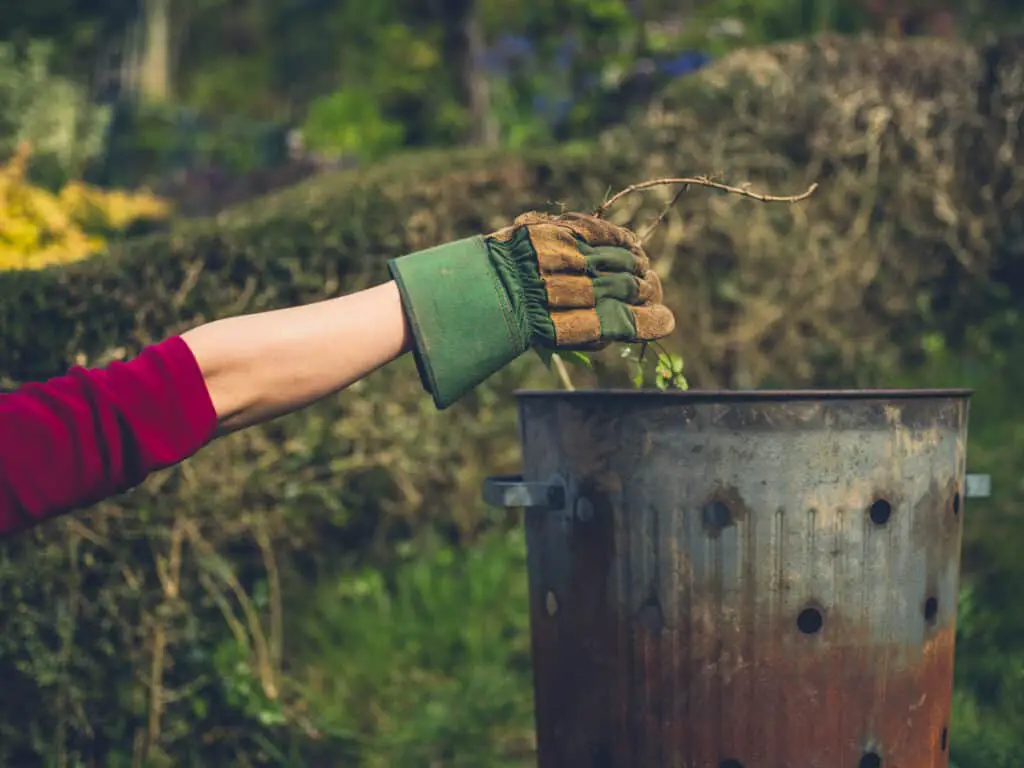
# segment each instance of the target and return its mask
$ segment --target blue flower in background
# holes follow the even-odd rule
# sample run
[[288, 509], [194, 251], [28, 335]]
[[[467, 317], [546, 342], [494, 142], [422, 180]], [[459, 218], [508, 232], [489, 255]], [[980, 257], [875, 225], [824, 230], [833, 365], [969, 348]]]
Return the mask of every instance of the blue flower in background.
[[490, 48], [485, 51], [480, 64], [490, 73], [502, 76], [507, 74], [509, 67], [518, 59], [531, 59], [534, 52], [533, 46], [529, 39], [521, 36], [505, 34], [499, 37]]
[[[514, 67], [537, 64], [538, 51], [530, 39], [520, 35], [502, 34], [485, 52], [480, 63], [491, 74], [498, 77], [507, 77]], [[645, 59], [635, 64], [634, 75], [657, 75], [672, 78], [688, 75], [702, 68], [712, 60], [710, 55], [700, 51], [686, 51], [678, 53]], [[535, 94], [532, 99], [532, 112], [553, 124], [561, 123], [567, 118], [575, 104], [574, 100], [569, 96], [546, 92]], [[560, 40], [548, 65], [556, 72], [565, 73], [571, 69], [578, 56], [580, 41], [576, 34], [568, 34]], [[601, 70], [582, 73], [582, 90], [591, 94], [602, 89]]]
[[495, 47], [507, 58], [519, 58], [529, 56], [534, 50], [533, 45], [528, 38], [521, 36], [506, 34], [499, 37]]
[[711, 61], [710, 55], [697, 51], [688, 51], [657, 62], [657, 68], [662, 72], [674, 77], [682, 76], [699, 70]]
[[573, 35], [563, 39], [556, 50], [555, 57], [555, 66], [559, 69], [563, 71], [570, 68], [577, 53], [578, 39]]
[[505, 61], [503, 56], [495, 48], [491, 48], [484, 51], [478, 65], [490, 74], [501, 75], [505, 73]]
[[573, 100], [568, 97], [563, 97], [553, 98], [545, 94], [538, 94], [534, 96], [533, 103], [534, 111], [553, 123], [558, 123], [567, 118], [574, 104]]

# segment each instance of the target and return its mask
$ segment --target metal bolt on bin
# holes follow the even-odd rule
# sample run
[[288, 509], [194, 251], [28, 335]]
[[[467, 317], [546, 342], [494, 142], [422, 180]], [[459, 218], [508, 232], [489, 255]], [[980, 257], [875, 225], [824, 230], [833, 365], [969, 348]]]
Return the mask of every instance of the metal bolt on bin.
[[593, 390], [517, 393], [525, 474], [486, 480], [484, 498], [493, 505], [525, 508], [539, 768], [946, 768], [964, 499], [990, 494], [987, 476], [965, 475], [969, 390], [855, 391], [667, 392]]

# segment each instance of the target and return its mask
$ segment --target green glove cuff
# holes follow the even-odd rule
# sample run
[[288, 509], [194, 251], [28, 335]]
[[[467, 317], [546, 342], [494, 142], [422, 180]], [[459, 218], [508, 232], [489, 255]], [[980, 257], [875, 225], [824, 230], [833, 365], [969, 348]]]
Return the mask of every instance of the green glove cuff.
[[388, 263], [390, 274], [397, 283], [414, 338], [414, 354], [421, 381], [439, 409], [444, 409], [526, 351], [534, 337], [536, 324], [550, 326], [550, 338], [554, 338], [554, 327], [544, 310], [547, 295], [538, 271], [536, 258], [525, 228], [507, 244], [477, 236], [395, 258]]
[[491, 238], [486, 240], [489, 255], [494, 267], [512, 298], [512, 306], [515, 313], [515, 321], [521, 335], [528, 340], [527, 345], [554, 346], [556, 337], [554, 324], [549, 314], [547, 290], [540, 274], [538, 257], [525, 226], [514, 231], [511, 240], [502, 241]]

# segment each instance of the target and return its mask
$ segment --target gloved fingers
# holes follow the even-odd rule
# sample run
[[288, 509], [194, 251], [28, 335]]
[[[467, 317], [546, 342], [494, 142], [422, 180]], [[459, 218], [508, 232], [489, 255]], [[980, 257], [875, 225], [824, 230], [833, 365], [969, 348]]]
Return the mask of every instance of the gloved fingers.
[[660, 303], [663, 297], [661, 284], [655, 273], [649, 271], [640, 277], [625, 272], [614, 272], [600, 275], [594, 278], [583, 275], [553, 274], [541, 275], [547, 292], [549, 307], [556, 309], [591, 308], [607, 298], [631, 304]]
[[527, 231], [536, 256], [541, 274], [560, 273], [585, 274], [588, 270], [588, 259], [580, 250], [578, 242], [568, 228], [544, 224], [538, 224], [529, 227]]
[[574, 237], [595, 246], [603, 245], [616, 246], [632, 250], [639, 248], [641, 244], [638, 236], [630, 230], [589, 214], [572, 212], [555, 215], [537, 212], [527, 212], [517, 217], [512, 224], [494, 235], [505, 241], [510, 237], [510, 231], [522, 226], [533, 227], [539, 225], [552, 225], [568, 229], [573, 233]]
[[640, 342], [647, 341], [654, 341], [666, 337], [672, 333], [675, 328], [675, 319], [673, 313], [665, 306], [661, 304], [652, 304], [636, 307], [628, 307], [634, 316], [635, 332], [633, 337], [623, 340]]
[[592, 246], [614, 246], [624, 248], [628, 250], [639, 250], [641, 245], [639, 237], [635, 233], [628, 229], [591, 215], [577, 212], [568, 212], [555, 218], [552, 222], [570, 228], [577, 237]]
[[635, 306], [611, 299], [600, 301], [592, 309], [575, 309], [552, 311], [551, 316], [555, 332], [555, 347], [577, 347], [581, 345], [613, 341], [635, 342], [656, 340], [668, 336], [675, 328], [675, 319], [670, 310], [662, 304], [650, 304]]
[[647, 270], [640, 279], [639, 287], [640, 293], [638, 299], [637, 304], [646, 304], [657, 305], [662, 304], [664, 297], [662, 284], [657, 274], [652, 270]]
[[565, 214], [559, 218], [537, 213], [527, 213], [517, 218], [514, 224], [492, 233], [488, 238], [507, 244], [525, 227], [542, 272], [583, 272], [620, 271], [641, 274], [649, 268], [649, 260], [633, 232], [582, 214]]
[[[541, 274], [571, 273], [596, 275], [601, 272], [621, 272], [642, 275], [649, 267], [649, 261], [642, 250], [631, 250], [617, 246], [593, 246], [577, 239], [568, 227], [545, 223], [530, 226], [527, 231], [536, 256]], [[500, 240], [501, 232], [492, 236]]]
[[603, 341], [601, 330], [601, 321], [596, 308], [574, 309], [551, 312], [551, 318], [555, 332], [554, 346], [560, 348], [575, 348]]
[[580, 241], [577, 247], [584, 256], [586, 261], [587, 269], [593, 274], [600, 272], [623, 272], [641, 275], [648, 271], [650, 266], [648, 257], [641, 249], [631, 250], [616, 246], [594, 246]]

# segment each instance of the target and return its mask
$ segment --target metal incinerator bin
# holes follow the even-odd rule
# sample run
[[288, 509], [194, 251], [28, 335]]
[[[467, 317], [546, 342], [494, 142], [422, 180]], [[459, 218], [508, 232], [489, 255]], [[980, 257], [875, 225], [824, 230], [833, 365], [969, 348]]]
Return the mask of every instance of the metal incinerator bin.
[[965, 469], [969, 390], [678, 392], [596, 391], [518, 393], [524, 476], [492, 477], [484, 485], [484, 498], [494, 506], [525, 507], [539, 768], [946, 768], [962, 524], [966, 496], [987, 495], [986, 477], [967, 477]]

